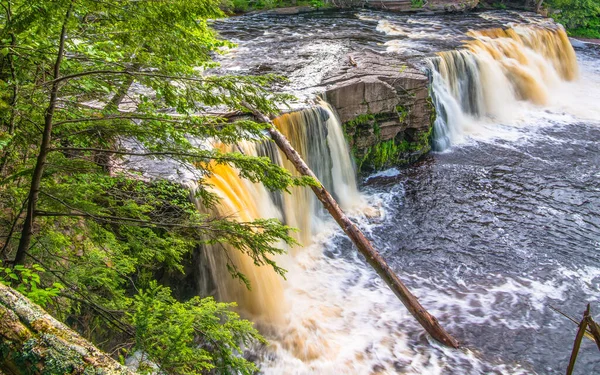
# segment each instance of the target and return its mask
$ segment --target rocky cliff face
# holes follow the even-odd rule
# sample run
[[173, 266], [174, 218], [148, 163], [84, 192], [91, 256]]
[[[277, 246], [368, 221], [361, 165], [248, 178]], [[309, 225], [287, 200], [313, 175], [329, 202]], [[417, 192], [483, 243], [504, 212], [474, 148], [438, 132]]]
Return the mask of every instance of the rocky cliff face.
[[420, 12], [424, 11], [443, 12], [451, 12], [466, 11], [475, 8], [478, 4], [480, 0], [367, 0], [367, 5], [371, 7], [386, 10], [400, 12]]
[[371, 171], [394, 165], [412, 162], [430, 150], [430, 138], [434, 113], [433, 107], [430, 102], [428, 90], [428, 78], [421, 72], [388, 55], [366, 52], [348, 54], [348, 63], [326, 77], [323, 83], [326, 87], [325, 94], [326, 98], [337, 110], [346, 133], [358, 167], [360, 171]]

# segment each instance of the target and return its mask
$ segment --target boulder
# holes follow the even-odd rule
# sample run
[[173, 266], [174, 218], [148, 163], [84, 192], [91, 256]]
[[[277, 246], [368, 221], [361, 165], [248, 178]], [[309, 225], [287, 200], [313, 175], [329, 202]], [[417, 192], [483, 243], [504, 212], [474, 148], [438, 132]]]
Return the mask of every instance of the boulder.
[[323, 82], [325, 86], [325, 98], [337, 111], [343, 124], [359, 168], [365, 172], [389, 166], [411, 162], [429, 150], [429, 138], [434, 110], [429, 98], [428, 89], [429, 78], [422, 72], [398, 60], [392, 55], [368, 51], [350, 53], [347, 58], [347, 63], [328, 75]]
[[421, 12], [425, 11], [434, 12], [455, 12], [471, 10], [479, 4], [479, 0], [368, 0], [366, 4], [370, 7], [397, 12]]

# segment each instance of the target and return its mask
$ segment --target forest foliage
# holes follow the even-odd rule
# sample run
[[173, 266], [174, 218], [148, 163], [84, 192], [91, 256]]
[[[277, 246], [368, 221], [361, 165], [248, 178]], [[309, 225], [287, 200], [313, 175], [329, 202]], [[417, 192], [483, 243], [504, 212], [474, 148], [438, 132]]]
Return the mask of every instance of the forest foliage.
[[551, 16], [566, 27], [569, 35], [588, 38], [595, 38], [600, 39], [600, 1], [596, 0], [550, 0], [546, 5], [550, 7], [551, 11]]
[[231, 373], [253, 374], [257, 367], [240, 356], [244, 346], [265, 342], [252, 325], [232, 311], [233, 306], [206, 298], [176, 299], [170, 288], [157, 282], [160, 274], [181, 274], [193, 251], [204, 243], [232, 242], [259, 265], [271, 265], [280, 273], [271, 256], [282, 252], [282, 244], [294, 244], [289, 228], [276, 220], [237, 222], [198, 211], [189, 198], [190, 192], [172, 179], [166, 179], [161, 169], [189, 171], [199, 186], [193, 193], [207, 209], [219, 202], [204, 181], [215, 164], [227, 164], [239, 171], [240, 176], [276, 191], [307, 182], [265, 159], [209, 147], [199, 139], [228, 144], [264, 140], [264, 125], [248, 120], [231, 121], [221, 114], [244, 110], [243, 102], [270, 114], [289, 96], [271, 94], [280, 77], [218, 76], [207, 74], [214, 56], [233, 45], [211, 31], [210, 20], [223, 16], [218, 0], [1, 0], [0, 17], [0, 280], [25, 294], [117, 358], [141, 354], [140, 371], [152, 372], [155, 365], [170, 374]]

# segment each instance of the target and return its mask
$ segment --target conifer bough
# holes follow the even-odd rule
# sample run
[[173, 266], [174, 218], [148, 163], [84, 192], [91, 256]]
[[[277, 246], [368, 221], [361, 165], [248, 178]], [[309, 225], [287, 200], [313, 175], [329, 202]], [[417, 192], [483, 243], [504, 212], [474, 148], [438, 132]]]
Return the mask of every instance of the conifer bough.
[[251, 111], [258, 120], [270, 125], [267, 130], [273, 140], [301, 175], [310, 177], [317, 181], [317, 185], [310, 185], [313, 192], [347, 235], [353, 242], [372, 268], [377, 272], [420, 324], [433, 338], [445, 345], [455, 348], [459, 347], [458, 341], [445, 331], [434, 316], [427, 312], [425, 308], [420, 304], [417, 298], [413, 295], [389, 266], [384, 259], [372, 245], [362, 232], [346, 215], [331, 195], [320, 182], [316, 176], [289, 142], [283, 134], [279, 132], [271, 120], [265, 115], [246, 102], [242, 104]]

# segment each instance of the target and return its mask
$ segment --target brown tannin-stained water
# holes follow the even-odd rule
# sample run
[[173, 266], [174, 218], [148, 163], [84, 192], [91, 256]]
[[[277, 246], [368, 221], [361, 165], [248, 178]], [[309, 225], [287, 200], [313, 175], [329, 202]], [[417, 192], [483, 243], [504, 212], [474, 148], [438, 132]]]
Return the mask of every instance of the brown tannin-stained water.
[[[434, 343], [364, 260], [307, 189], [294, 189], [291, 195], [270, 193], [261, 186], [241, 180], [233, 169], [219, 166], [211, 180], [215, 192], [224, 198], [218, 213], [244, 220], [274, 216], [299, 229], [298, 239], [303, 245], [274, 260], [288, 270], [287, 281], [229, 251], [243, 273], [249, 273], [254, 290], [247, 292], [236, 282], [230, 283], [221, 258], [211, 260], [219, 298], [238, 302], [244, 315], [254, 320], [270, 341], [269, 347], [254, 349], [265, 374], [564, 374], [575, 334], [575, 326], [549, 308], [553, 306], [579, 319], [587, 301], [600, 313], [600, 47], [578, 43], [574, 52], [564, 31], [535, 16], [510, 12], [490, 12], [448, 16], [413, 16], [357, 11], [289, 16], [251, 15], [216, 23], [221, 35], [240, 44], [223, 62], [223, 72], [278, 72], [291, 76], [290, 90], [308, 96], [328, 67], [351, 50], [372, 49], [398, 55], [399, 59], [414, 61], [431, 74], [433, 98], [439, 116], [433, 133], [436, 151], [409, 168], [383, 171], [357, 182], [339, 120], [326, 103], [280, 118], [275, 122], [423, 304], [465, 347], [456, 351]], [[576, 374], [600, 374], [600, 356], [590, 340], [583, 344], [576, 368]], [[267, 156], [287, 167], [272, 143], [240, 145], [245, 153]]]

